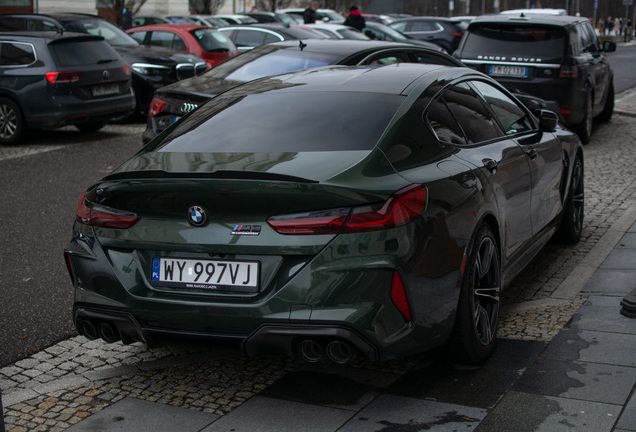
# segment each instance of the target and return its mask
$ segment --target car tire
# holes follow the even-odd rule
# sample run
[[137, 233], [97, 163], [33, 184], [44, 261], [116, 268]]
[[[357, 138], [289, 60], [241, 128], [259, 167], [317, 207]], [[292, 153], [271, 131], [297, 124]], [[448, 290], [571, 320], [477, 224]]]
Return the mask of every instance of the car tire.
[[586, 104], [585, 109], [585, 114], [583, 120], [579, 123], [575, 129], [575, 131], [583, 144], [588, 144], [592, 133], [593, 115], [593, 101], [592, 94], [591, 91], [588, 95]]
[[21, 110], [17, 103], [8, 98], [0, 98], [0, 144], [8, 146], [19, 144], [27, 130], [27, 127]]
[[497, 240], [490, 227], [483, 222], [478, 229], [466, 261], [454, 327], [450, 345], [454, 359], [470, 364], [483, 362], [491, 353], [495, 345], [499, 313], [501, 285], [501, 263]]
[[108, 120], [98, 120], [90, 122], [75, 125], [75, 127], [81, 131], [86, 133], [95, 132], [101, 129], [107, 124]]
[[580, 239], [582, 231], [584, 212], [584, 176], [583, 165], [581, 159], [576, 157], [572, 170], [571, 181], [569, 193], [564, 204], [563, 218], [560, 226], [557, 232], [556, 239], [561, 242], [570, 244], [577, 243]]
[[595, 119], [601, 122], [606, 122], [610, 121], [614, 111], [615, 99], [615, 94], [613, 82], [612, 82], [608, 91], [608, 94], [605, 103], [603, 111]]

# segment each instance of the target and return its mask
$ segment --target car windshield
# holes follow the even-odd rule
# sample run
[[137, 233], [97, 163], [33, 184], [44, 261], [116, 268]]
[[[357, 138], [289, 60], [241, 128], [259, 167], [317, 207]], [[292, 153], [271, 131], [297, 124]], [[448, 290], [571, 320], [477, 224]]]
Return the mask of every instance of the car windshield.
[[235, 51], [236, 48], [233, 42], [224, 34], [218, 31], [210, 29], [200, 29], [191, 31], [191, 33], [197, 40], [202, 49], [208, 52], [222, 52]]
[[124, 46], [131, 47], [140, 45], [136, 41], [120, 28], [105, 20], [99, 19], [82, 18], [80, 19], [75, 19], [61, 20], [66, 30], [75, 32], [86, 33], [103, 37], [110, 46]]
[[356, 30], [350, 29], [341, 29], [337, 32], [345, 39], [365, 40], [369, 40], [369, 38], [362, 33]]
[[566, 36], [562, 29], [548, 26], [534, 26], [486, 25], [482, 26], [474, 27], [468, 32], [463, 50], [464, 53], [509, 55], [538, 56], [545, 58], [561, 57], [564, 53]]
[[320, 15], [328, 17], [330, 21], [343, 21], [345, 20], [344, 16], [343, 16], [336, 12], [330, 11], [320, 11], [319, 13]]
[[286, 14], [281, 13], [277, 13], [276, 16], [280, 21], [281, 22], [285, 24], [295, 24], [298, 22], [290, 16]]
[[[286, 90], [265, 93], [214, 98], [196, 111], [197, 115], [186, 117], [151, 150], [163, 152], [189, 153], [302, 152], [372, 150], [403, 100], [404, 96], [380, 93], [347, 92], [343, 91], [331, 92], [300, 93]], [[263, 84], [266, 88], [272, 85], [264, 80]]]
[[407, 38], [401, 33], [392, 28], [387, 26], [383, 26], [381, 29], [373, 28], [375, 27], [370, 27], [377, 31], [380, 31], [385, 34], [392, 38], [393, 40], [398, 41], [405, 41], [410, 40]]
[[82, 41], [70, 39], [69, 40], [53, 43], [49, 45], [56, 63], [60, 67], [78, 66], [87, 65], [104, 64], [121, 59], [119, 55], [107, 44], [103, 41], [99, 40], [84, 40]]
[[253, 24], [258, 23], [258, 20], [248, 16], [238, 16], [233, 18], [235, 19], [235, 20], [242, 24]]
[[275, 48], [272, 50], [264, 50], [248, 52], [229, 60], [207, 73], [210, 75], [218, 78], [223, 77], [227, 80], [245, 82], [262, 77], [315, 67], [324, 66], [336, 63], [340, 59], [336, 55], [308, 52], [291, 51]]

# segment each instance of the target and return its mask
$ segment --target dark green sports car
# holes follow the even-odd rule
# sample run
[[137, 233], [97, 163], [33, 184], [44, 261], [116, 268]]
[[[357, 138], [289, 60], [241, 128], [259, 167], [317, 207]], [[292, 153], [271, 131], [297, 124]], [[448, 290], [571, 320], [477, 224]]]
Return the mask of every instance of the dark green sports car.
[[501, 291], [555, 233], [566, 243], [580, 238], [583, 214], [583, 152], [575, 134], [558, 126], [555, 113], [540, 110], [538, 119], [491, 78], [469, 69], [435, 65], [401, 64], [387, 66], [325, 67], [260, 79], [224, 92], [167, 129], [124, 164], [86, 191], [79, 201], [73, 237], [64, 254], [75, 289], [74, 324], [85, 337], [130, 343], [138, 340], [151, 346], [186, 337], [204, 341], [235, 340], [247, 356], [279, 352], [314, 363], [326, 357], [341, 364], [360, 354], [371, 360], [385, 360], [426, 350], [448, 343], [462, 361], [480, 362], [490, 354], [495, 341]]

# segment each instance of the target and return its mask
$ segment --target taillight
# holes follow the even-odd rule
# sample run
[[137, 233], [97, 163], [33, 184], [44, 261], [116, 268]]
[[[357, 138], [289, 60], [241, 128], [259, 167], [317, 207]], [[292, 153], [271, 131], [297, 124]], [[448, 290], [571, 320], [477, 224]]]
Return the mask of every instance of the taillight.
[[134, 225], [140, 219], [136, 214], [128, 212], [122, 212], [105, 207], [96, 205], [88, 202], [83, 194], [80, 199], [77, 207], [76, 216], [76, 220], [81, 223], [87, 225], [115, 229], [127, 229]]
[[560, 70], [560, 77], [565, 78], [576, 78], [578, 75], [578, 69], [577, 65], [562, 65], [561, 69]]
[[152, 101], [151, 102], [148, 115], [151, 116], [155, 116], [159, 114], [164, 110], [166, 103], [166, 101], [157, 97], [153, 97]]
[[572, 113], [572, 111], [568, 109], [561, 109], [561, 113], [564, 115], [568, 115]]
[[380, 204], [348, 208], [344, 208], [298, 214], [274, 216], [267, 219], [267, 223], [280, 234], [307, 235], [350, 233], [376, 231], [405, 225], [419, 218], [425, 212], [427, 197], [427, 187], [420, 185], [411, 185], [395, 193], [385, 202]]
[[407, 321], [411, 321], [412, 317], [409, 304], [404, 285], [400, 276], [398, 272], [394, 272], [391, 289], [391, 298], [393, 302], [398, 309], [400, 311]]
[[127, 64], [122, 67], [122, 69], [123, 73], [130, 76], [132, 72], [131, 69], [131, 65], [129, 64]]
[[84, 73], [80, 71], [69, 71], [65, 72], [52, 72], [46, 73], [46, 77], [49, 83], [56, 84], [77, 82], [85, 77]]
[[463, 35], [460, 33], [452, 33], [452, 36], [456, 37], [460, 37]]

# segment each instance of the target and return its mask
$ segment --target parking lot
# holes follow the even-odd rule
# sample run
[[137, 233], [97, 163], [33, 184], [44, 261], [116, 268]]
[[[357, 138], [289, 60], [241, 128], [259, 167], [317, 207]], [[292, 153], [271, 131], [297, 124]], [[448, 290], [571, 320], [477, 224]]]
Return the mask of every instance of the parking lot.
[[[125, 346], [119, 343], [109, 345], [75, 336], [70, 325], [71, 288], [61, 255], [64, 240], [70, 233], [75, 203], [90, 179], [97, 180], [139, 147], [142, 125], [108, 126], [102, 133], [85, 135], [69, 130], [42, 133], [21, 147], [0, 149], [0, 158], [5, 187], [3, 191], [3, 251], [1, 256], [3, 283], [11, 293], [5, 302], [18, 292], [29, 292], [22, 304], [24, 310], [3, 311], [4, 347], [21, 340], [23, 351], [32, 355], [0, 369], [0, 384], [3, 394], [7, 430], [64, 430], [118, 402], [132, 398], [188, 409], [221, 417], [259, 394], [289, 399], [347, 409], [360, 409], [379, 396], [381, 389], [400, 381], [401, 377], [435, 361], [435, 352], [387, 362], [373, 363], [357, 359], [345, 368], [328, 364], [304, 365], [275, 355], [246, 359], [234, 347], [176, 346], [148, 350], [139, 344]], [[586, 267], [591, 251], [597, 251], [617, 221], [631, 217], [636, 202], [636, 178], [634, 137], [636, 133], [636, 118], [616, 115], [611, 123], [597, 125], [590, 144], [585, 147], [585, 171], [586, 203], [583, 237], [580, 243], [571, 246], [549, 243], [506, 292], [499, 328], [500, 346], [506, 347], [517, 339], [523, 342], [518, 351], [543, 349], [585, 301], [585, 297], [569, 295], [568, 286]], [[36, 335], [36, 328], [29, 328], [31, 314], [49, 315], [52, 323], [63, 321], [69, 338], [42, 349], [30, 348], [48, 335]], [[308, 395], [300, 388], [289, 386], [291, 377], [303, 383], [321, 382], [320, 388], [327, 392]], [[465, 403], [483, 408], [464, 413], [469, 418], [482, 419], [494, 402]], [[456, 369], [437, 370], [438, 381], [452, 380]], [[37, 221], [23, 216], [37, 214]], [[68, 293], [64, 295], [46, 296], [54, 292]], [[59, 298], [53, 305], [49, 296]]]

